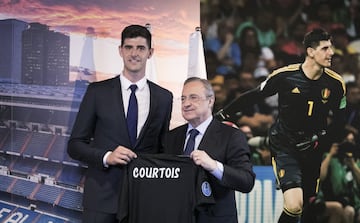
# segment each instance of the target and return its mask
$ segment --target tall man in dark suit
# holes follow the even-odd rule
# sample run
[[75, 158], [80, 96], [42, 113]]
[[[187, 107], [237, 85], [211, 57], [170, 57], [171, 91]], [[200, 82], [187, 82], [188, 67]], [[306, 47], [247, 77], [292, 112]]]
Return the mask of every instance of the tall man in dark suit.
[[171, 130], [164, 140], [164, 148], [166, 153], [177, 154], [182, 154], [187, 153], [186, 148], [193, 128], [199, 132], [195, 138], [194, 150], [190, 153], [190, 157], [196, 165], [202, 166], [209, 173], [210, 181], [216, 203], [203, 210], [196, 213], [198, 223], [237, 223], [237, 212], [235, 198], [235, 190], [246, 193], [250, 192], [254, 185], [255, 177], [250, 160], [250, 153], [244, 133], [237, 129], [224, 124], [213, 118], [212, 112], [215, 99], [213, 90], [211, 85], [207, 80], [193, 77], [186, 80], [184, 84], [181, 98], [182, 106], [182, 115], [188, 123]]
[[[119, 52], [124, 64], [123, 72], [119, 76], [106, 80], [90, 84], [84, 97], [77, 116], [68, 145], [68, 153], [73, 158], [85, 162], [88, 166], [84, 190], [83, 207], [84, 205], [83, 223], [110, 223], [117, 222], [116, 215], [118, 208], [118, 200], [124, 165], [128, 164], [131, 160], [137, 157], [136, 153], [157, 153], [161, 145], [160, 140], [164, 133], [168, 132], [172, 108], [172, 93], [145, 79], [146, 62], [152, 55], [154, 50], [151, 46], [151, 34], [145, 27], [138, 25], [130, 25], [123, 30], [121, 38], [121, 46], [119, 46]], [[134, 113], [138, 116], [135, 125], [135, 142], [131, 142], [127, 120]], [[130, 86], [134, 84], [137, 86], [135, 92], [138, 112], [132, 112], [128, 112], [131, 94]]]

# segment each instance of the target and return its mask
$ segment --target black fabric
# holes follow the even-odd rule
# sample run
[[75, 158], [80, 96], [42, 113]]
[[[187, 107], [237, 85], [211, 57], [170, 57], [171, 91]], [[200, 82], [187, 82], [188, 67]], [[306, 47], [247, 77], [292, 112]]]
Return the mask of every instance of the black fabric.
[[119, 202], [118, 216], [119, 222], [124, 223], [190, 223], [195, 222], [195, 210], [214, 203], [214, 199], [212, 193], [210, 185], [207, 180], [207, 176], [204, 169], [195, 165], [189, 157], [166, 154], [141, 154], [127, 166]]
[[296, 217], [287, 215], [284, 211], [283, 211], [278, 221], [278, 223], [298, 223], [299, 219], [299, 216]]
[[82, 223], [117, 223], [117, 221], [116, 214], [112, 214], [108, 213], [100, 212], [94, 210], [84, 209], [82, 217]]

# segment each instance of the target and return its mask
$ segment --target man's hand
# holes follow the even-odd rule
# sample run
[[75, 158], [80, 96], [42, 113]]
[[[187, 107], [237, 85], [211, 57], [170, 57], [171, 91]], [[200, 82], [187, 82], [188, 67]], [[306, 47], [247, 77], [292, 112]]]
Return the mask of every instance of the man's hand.
[[339, 149], [339, 145], [337, 143], [333, 143], [331, 146], [330, 151], [329, 149], [329, 154], [328, 155], [332, 157], [336, 155], [337, 154]]
[[215, 170], [217, 167], [217, 162], [208, 155], [205, 151], [201, 150], [194, 150], [190, 155], [190, 157], [194, 162], [197, 165], [201, 166], [206, 170], [210, 172]]
[[109, 156], [107, 157], [106, 162], [109, 165], [116, 165], [120, 164], [121, 165], [125, 165], [129, 163], [132, 159], [137, 158], [137, 155], [131, 150], [127, 148], [122, 146], [118, 146], [115, 150], [111, 152]]

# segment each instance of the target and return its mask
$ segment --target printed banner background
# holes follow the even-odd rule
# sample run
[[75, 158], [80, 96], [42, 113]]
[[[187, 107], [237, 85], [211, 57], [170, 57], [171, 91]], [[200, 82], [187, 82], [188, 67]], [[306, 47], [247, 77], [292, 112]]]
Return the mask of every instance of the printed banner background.
[[[66, 152], [66, 146], [73, 122], [83, 95], [89, 82], [104, 80], [121, 73], [123, 65], [118, 50], [122, 28], [130, 24], [140, 24], [148, 26], [153, 36], [154, 57], [148, 61], [147, 77], [173, 92], [175, 98], [179, 98], [182, 82], [187, 78], [188, 64], [189, 36], [200, 24], [200, 0], [172, 1], [161, 0], [109, 1], [92, 0], [88, 1], [70, 0], [61, 1], [49, 0], [19, 0], [17, 1], [0, 1], [0, 182], [0, 222], [77, 222], [82, 208], [83, 174], [86, 169], [86, 165], [70, 158]], [[180, 113], [179, 100], [174, 100], [174, 110], [171, 125], [176, 126], [183, 122]]]

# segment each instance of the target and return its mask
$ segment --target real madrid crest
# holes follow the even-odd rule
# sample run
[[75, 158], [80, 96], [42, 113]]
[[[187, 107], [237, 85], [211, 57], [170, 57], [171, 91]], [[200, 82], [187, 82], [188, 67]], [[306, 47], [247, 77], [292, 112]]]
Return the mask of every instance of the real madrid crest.
[[207, 197], [211, 196], [212, 192], [211, 187], [209, 183], [210, 182], [204, 181], [201, 186], [201, 188], [203, 195], [205, 195]]
[[329, 98], [331, 91], [327, 88], [325, 88], [321, 90], [322, 103], [324, 104], [328, 102], [328, 98]]

